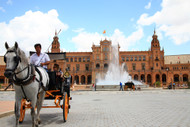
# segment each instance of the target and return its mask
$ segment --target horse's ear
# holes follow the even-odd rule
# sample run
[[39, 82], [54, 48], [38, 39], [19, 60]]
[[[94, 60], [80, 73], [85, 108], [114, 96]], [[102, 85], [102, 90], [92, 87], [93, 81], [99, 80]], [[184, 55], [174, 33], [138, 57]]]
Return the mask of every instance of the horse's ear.
[[8, 49], [9, 47], [6, 41], [5, 43], [5, 48]]
[[15, 48], [18, 49], [18, 44], [19, 43], [15, 42]]

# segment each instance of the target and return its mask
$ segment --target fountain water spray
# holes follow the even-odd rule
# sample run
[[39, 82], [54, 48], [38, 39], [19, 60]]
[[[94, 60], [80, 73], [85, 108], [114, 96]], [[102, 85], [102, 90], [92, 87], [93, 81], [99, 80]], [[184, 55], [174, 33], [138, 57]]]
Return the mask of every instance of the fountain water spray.
[[125, 63], [123, 63], [120, 67], [119, 60], [119, 53], [118, 46], [112, 46], [111, 57], [111, 59], [109, 65], [108, 70], [105, 75], [104, 78], [102, 78], [100, 73], [96, 75], [97, 83], [97, 85], [119, 85], [120, 82], [124, 83], [123, 84], [129, 81], [131, 81], [136, 85], [144, 85], [140, 82], [135, 80], [132, 80], [132, 79], [128, 72], [127, 71], [127, 67]]

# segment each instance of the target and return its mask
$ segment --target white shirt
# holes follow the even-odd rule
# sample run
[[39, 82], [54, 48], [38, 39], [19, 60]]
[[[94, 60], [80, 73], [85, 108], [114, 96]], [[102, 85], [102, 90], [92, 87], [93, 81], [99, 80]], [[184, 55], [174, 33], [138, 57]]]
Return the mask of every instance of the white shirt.
[[[40, 56], [38, 56], [35, 52], [30, 58], [30, 63], [35, 65], [40, 66], [41, 63], [46, 63], [44, 62], [50, 61], [50, 59], [48, 55], [49, 54], [44, 53], [40, 53]], [[42, 65], [44, 66], [42, 67], [47, 69], [47, 65]]]

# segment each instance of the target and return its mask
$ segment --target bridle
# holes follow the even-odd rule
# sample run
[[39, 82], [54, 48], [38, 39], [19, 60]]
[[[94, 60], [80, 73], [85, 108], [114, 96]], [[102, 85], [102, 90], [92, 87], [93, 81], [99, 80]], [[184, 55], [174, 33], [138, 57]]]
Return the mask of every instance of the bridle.
[[[16, 55], [14, 58], [14, 62], [16, 63], [15, 67], [12, 69], [7, 69], [4, 71], [12, 71], [14, 74], [16, 69], [17, 69], [18, 65], [21, 61], [20, 55], [19, 57], [16, 51], [17, 50], [8, 50], [4, 56], [4, 61], [6, 64], [6, 58], [7, 60], [6, 55], [6, 54], [14, 52]], [[21, 72], [25, 70], [26, 69], [22, 70]]]
[[[4, 71], [9, 71], [13, 72], [12, 77], [12, 79], [15, 85], [23, 86], [21, 85], [27, 85], [33, 81], [34, 81], [35, 77], [35, 73], [34, 69], [35, 70], [33, 65], [32, 64], [28, 64], [26, 67], [21, 70], [17, 72], [14, 71], [17, 69], [18, 65], [21, 61], [20, 55], [19, 57], [16, 51], [17, 50], [10, 50], [8, 51], [7, 51], [4, 57], [4, 61], [6, 64], [6, 54], [9, 53], [13, 52], [17, 55], [14, 57], [14, 62], [16, 63], [15, 67], [12, 69], [7, 69]], [[28, 69], [28, 72], [25, 78], [21, 79], [16, 76], [18, 74], [24, 71], [24, 70]]]

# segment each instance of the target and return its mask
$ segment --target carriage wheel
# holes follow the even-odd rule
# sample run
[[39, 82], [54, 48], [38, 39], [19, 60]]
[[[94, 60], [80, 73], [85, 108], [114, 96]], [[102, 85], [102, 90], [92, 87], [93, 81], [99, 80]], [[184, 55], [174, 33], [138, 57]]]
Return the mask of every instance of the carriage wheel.
[[[24, 99], [22, 99], [21, 104], [20, 112], [19, 123], [22, 123], [24, 119], [25, 115], [26, 107], [25, 109], [26, 100]], [[15, 106], [16, 108], [16, 105]]]
[[63, 103], [63, 119], [65, 123], [67, 121], [67, 117], [69, 108], [68, 101], [68, 96], [66, 92], [64, 92]]

